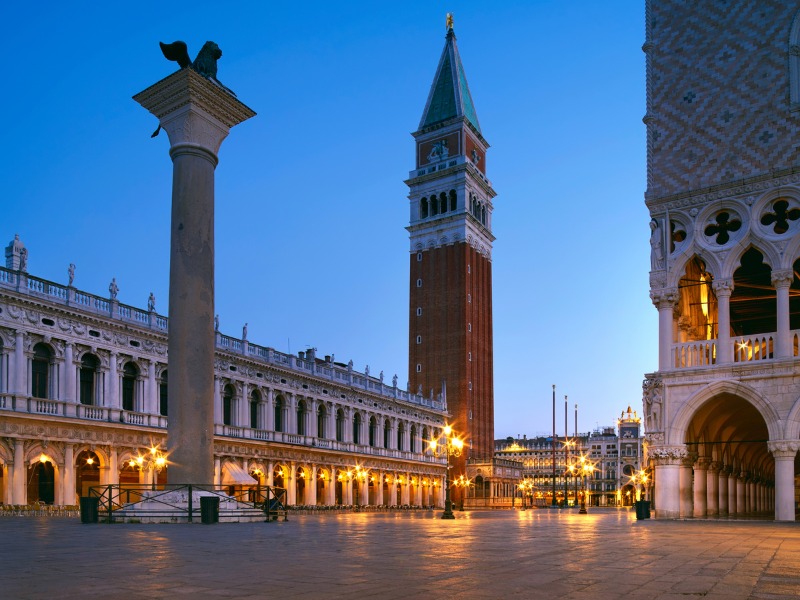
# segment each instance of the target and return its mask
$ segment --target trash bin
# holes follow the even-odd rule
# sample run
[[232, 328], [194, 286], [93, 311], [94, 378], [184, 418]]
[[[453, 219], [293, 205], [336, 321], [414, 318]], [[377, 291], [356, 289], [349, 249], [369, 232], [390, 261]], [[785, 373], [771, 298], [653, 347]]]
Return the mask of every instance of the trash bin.
[[201, 522], [204, 524], [211, 524], [219, 522], [219, 516], [220, 498], [217, 496], [200, 496]]
[[644, 518], [647, 519], [651, 518], [651, 513], [650, 508], [651, 502], [649, 501], [642, 501], [643, 503], [643, 510]]
[[635, 502], [636, 515], [637, 520], [650, 519], [650, 501], [639, 500]]
[[100, 498], [96, 496], [92, 496], [88, 497], [80, 497], [80, 509], [81, 523], [98, 523], [99, 504]]

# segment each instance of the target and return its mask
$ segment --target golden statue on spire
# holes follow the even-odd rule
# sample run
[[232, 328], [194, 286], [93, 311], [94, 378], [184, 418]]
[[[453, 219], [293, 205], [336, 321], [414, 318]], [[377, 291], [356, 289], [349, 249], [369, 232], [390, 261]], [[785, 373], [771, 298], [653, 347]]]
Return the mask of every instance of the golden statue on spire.
[[453, 15], [453, 14], [448, 12], [446, 15], [446, 26], [447, 30], [449, 30], [453, 29], [454, 20]]

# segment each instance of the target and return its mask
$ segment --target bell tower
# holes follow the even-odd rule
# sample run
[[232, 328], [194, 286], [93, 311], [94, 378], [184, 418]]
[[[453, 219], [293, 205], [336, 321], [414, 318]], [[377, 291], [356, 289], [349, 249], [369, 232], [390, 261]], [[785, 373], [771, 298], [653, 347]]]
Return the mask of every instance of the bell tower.
[[465, 472], [466, 460], [491, 461], [494, 451], [492, 292], [492, 219], [494, 191], [486, 174], [486, 152], [489, 146], [482, 133], [457, 46], [452, 20], [448, 18], [445, 43], [417, 131], [412, 134], [415, 140], [415, 166], [405, 183], [409, 186], [410, 223], [407, 229], [410, 239], [409, 372], [410, 391], [420, 391], [425, 396], [443, 394], [454, 430], [463, 437], [467, 447], [461, 457], [452, 461], [451, 478]]

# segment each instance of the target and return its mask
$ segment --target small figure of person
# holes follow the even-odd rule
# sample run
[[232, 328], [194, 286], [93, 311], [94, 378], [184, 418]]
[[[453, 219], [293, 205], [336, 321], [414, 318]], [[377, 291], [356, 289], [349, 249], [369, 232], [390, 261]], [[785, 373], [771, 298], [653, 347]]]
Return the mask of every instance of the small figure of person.
[[243, 327], [242, 336], [242, 340], [245, 341], [247, 340], [248, 327], [248, 323], [245, 323]]
[[151, 292], [148, 299], [148, 311], [151, 312], [155, 312], [156, 300], [153, 292]]
[[116, 300], [118, 293], [119, 289], [117, 284], [116, 283], [115, 278], [111, 278], [113, 279], [109, 285], [109, 291], [111, 300]]
[[215, 332], [218, 331], [219, 331], [219, 316], [220, 315], [216, 314], [214, 320], [214, 328]]
[[75, 274], [76, 265], [74, 263], [70, 263], [70, 264], [68, 268], [68, 283], [69, 287], [72, 287], [73, 285]]
[[27, 272], [27, 264], [28, 252], [27, 248], [23, 247], [20, 252], [20, 256], [19, 269], [22, 272]]
[[656, 219], [651, 219], [650, 224], [651, 234], [650, 238], [651, 252], [651, 270], [655, 271], [664, 269], [664, 262], [663, 247], [661, 237], [661, 231], [657, 222]]

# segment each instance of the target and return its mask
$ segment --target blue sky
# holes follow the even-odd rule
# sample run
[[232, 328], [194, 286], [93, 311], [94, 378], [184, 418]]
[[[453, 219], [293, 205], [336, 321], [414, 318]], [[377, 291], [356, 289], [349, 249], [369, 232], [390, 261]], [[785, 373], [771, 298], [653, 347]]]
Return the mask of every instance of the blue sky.
[[186, 40], [192, 58], [206, 40], [215, 40], [223, 51], [218, 78], [259, 115], [233, 129], [222, 146], [216, 176], [216, 305], [223, 333], [239, 337], [246, 321], [250, 341], [292, 353], [310, 346], [341, 361], [407, 381], [408, 307], [408, 190], [403, 181], [414, 166], [413, 139], [444, 42], [444, 13], [453, 11], [459, 48], [483, 132], [491, 146], [487, 158], [488, 174], [496, 191], [494, 218], [495, 437], [550, 431], [552, 384], [557, 384], [558, 430], [563, 431], [564, 394], [569, 395], [570, 431], [577, 402], [581, 432], [611, 423], [627, 405], [640, 410], [642, 374], [657, 369], [657, 315], [648, 298], [648, 215], [642, 199], [645, 187], [644, 1], [500, 2], [410, 0], [405, 2], [107, 3], [88, 8], [62, 3], [5, 3], [0, 10], [7, 50], [0, 108], [5, 116], [0, 239], [5, 246], [17, 232], [28, 247], [30, 273], [66, 284], [68, 263], [77, 264], [75, 286], [105, 296], [111, 277], [118, 279], [120, 302], [144, 307], [151, 290], [162, 313], [167, 307], [171, 171], [167, 135], [149, 138], [158, 122], [130, 98], [176, 68], [161, 56], [158, 41]]

